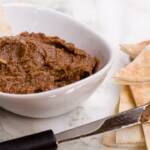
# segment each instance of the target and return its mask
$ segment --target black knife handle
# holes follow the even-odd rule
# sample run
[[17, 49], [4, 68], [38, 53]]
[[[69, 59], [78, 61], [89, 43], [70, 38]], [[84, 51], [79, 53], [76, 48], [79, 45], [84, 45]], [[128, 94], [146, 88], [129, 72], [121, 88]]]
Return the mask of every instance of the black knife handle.
[[11, 140], [4, 142], [0, 143], [0, 150], [56, 150], [57, 148], [57, 144], [55, 136], [52, 130], [47, 130], [49, 131], [46, 131], [39, 133], [31, 135], [30, 135], [16, 139]]

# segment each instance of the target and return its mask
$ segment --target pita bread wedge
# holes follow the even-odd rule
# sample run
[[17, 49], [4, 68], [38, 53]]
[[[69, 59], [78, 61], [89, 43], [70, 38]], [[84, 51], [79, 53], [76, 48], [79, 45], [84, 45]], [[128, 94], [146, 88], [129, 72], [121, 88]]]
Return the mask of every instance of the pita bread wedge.
[[132, 94], [134, 98], [136, 105], [137, 106], [143, 105], [144, 104], [150, 102], [150, 84], [139, 84], [135, 85], [130, 85], [130, 88], [132, 92]]
[[147, 150], [150, 150], [150, 123], [148, 122], [146, 123], [145, 123], [141, 126], [143, 126], [143, 129], [146, 141]]
[[5, 14], [4, 7], [3, 9], [2, 5], [0, 5], [0, 36], [11, 35], [12, 33], [11, 27], [8, 22]]
[[128, 54], [132, 59], [133, 57], [133, 59], [137, 57], [142, 50], [148, 45], [150, 44], [150, 41], [145, 41], [135, 44], [124, 44], [120, 45], [122, 51], [123, 51]]
[[[144, 85], [140, 84], [142, 85], [136, 85], [136, 86], [134, 85], [130, 86], [131, 90], [133, 94], [134, 99], [137, 106], [142, 105], [150, 101], [150, 85]], [[148, 150], [150, 150], [150, 123], [148, 122], [146, 123], [145, 123], [142, 125], [144, 133], [146, 144]]]
[[131, 148], [132, 149], [133, 148], [135, 150], [147, 150], [145, 148], [145, 144], [143, 143], [129, 143], [125, 144], [127, 143], [123, 144], [124, 143], [120, 144], [116, 144], [115, 139], [116, 139], [115, 136], [115, 131], [111, 132], [108, 132], [103, 134], [102, 140], [102, 144], [108, 147], [109, 147], [113, 148], [112, 147], [121, 149], [119, 148]]
[[115, 78], [118, 83], [123, 84], [138, 84], [142, 82], [150, 83], [150, 45], [146, 47], [132, 62], [125, 67], [121, 69], [117, 74], [116, 72]]
[[135, 106], [134, 100], [130, 89], [129, 86], [122, 86], [121, 88], [120, 95], [119, 110], [118, 111], [120, 112], [128, 110], [134, 108]]
[[[116, 143], [119, 144], [123, 144], [127, 143], [125, 144], [138, 143], [143, 143], [144, 145], [145, 141], [143, 131], [141, 125], [137, 125], [135, 126], [131, 126], [133, 127], [126, 128], [116, 131]], [[120, 97], [119, 112], [125, 111], [131, 109], [135, 107], [135, 105], [133, 97], [131, 92], [128, 86], [123, 86], [121, 89]]]
[[[109, 147], [122, 148], [129, 148], [139, 150], [137, 149], [141, 150], [145, 150], [145, 144], [144, 142], [134, 143], [116, 143], [116, 132], [114, 131], [110, 132], [108, 132], [103, 134], [102, 140], [102, 144]], [[121, 90], [121, 94], [122, 93], [120, 97], [122, 100], [124, 104], [123, 106], [122, 104], [120, 108], [120, 105], [118, 107], [119, 107], [119, 111], [120, 109], [124, 111], [125, 109], [126, 111], [126, 107], [131, 108], [133, 108], [134, 104], [132, 100], [131, 101], [130, 103], [125, 103], [125, 100], [126, 98], [130, 100], [132, 96], [131, 97], [131, 93], [128, 86], [123, 86]], [[120, 102], [119, 102], [119, 104], [122, 103]]]

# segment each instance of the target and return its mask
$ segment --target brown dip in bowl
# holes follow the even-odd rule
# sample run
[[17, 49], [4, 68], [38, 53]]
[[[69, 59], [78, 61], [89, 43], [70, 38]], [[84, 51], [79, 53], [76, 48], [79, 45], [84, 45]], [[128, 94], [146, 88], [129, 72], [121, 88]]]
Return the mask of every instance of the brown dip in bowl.
[[15, 36], [1, 37], [0, 40], [0, 91], [2, 92], [20, 94], [32, 93], [36, 93], [53, 89], [64, 86], [68, 84], [73, 83], [77, 81], [87, 77], [93, 74], [97, 65], [97, 60], [93, 57], [88, 54], [84, 51], [75, 47], [74, 44], [65, 42], [64, 40], [57, 37], [46, 36], [45, 34], [41, 33], [32, 33], [24, 32]]

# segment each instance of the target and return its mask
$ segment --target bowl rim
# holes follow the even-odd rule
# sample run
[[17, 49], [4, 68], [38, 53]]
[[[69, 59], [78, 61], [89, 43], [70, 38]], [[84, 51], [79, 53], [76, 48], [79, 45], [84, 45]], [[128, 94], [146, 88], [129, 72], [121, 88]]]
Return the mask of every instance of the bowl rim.
[[2, 5], [5, 7], [23, 7], [37, 9], [41, 11], [47, 11], [53, 14], [55, 14], [65, 18], [71, 21], [80, 27], [85, 29], [88, 30], [89, 33], [94, 35], [98, 39], [107, 47], [108, 52], [110, 56], [109, 55], [109, 60], [107, 62], [100, 70], [88, 77], [70, 84], [66, 85], [65, 86], [54, 89], [41, 92], [37, 93], [19, 94], [8, 93], [0, 92], [0, 96], [4, 96], [11, 97], [20, 98], [25, 97], [27, 98], [32, 96], [36, 97], [37, 96], [41, 96], [49, 94], [53, 95], [57, 95], [55, 94], [58, 93], [74, 87], [78, 85], [83, 85], [83, 83], [94, 78], [98, 76], [104, 72], [111, 67], [112, 63], [113, 63], [113, 59], [115, 55], [112, 48], [111, 47], [108, 39], [104, 38], [105, 37], [101, 34], [98, 34], [92, 29], [85, 24], [76, 20], [76, 19], [68, 15], [57, 11], [51, 8], [48, 8], [35, 5], [31, 4], [23, 3], [7, 3], [7, 2]]

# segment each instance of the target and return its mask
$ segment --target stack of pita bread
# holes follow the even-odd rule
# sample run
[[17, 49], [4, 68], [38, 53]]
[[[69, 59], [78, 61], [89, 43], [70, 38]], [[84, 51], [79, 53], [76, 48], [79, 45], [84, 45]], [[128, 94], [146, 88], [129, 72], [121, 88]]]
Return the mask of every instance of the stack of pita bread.
[[[135, 107], [150, 102], [150, 41], [146, 41], [136, 44], [127, 44], [121, 45], [121, 49], [130, 56], [131, 60], [132, 60], [131, 63], [130, 63], [115, 74], [115, 79], [120, 86], [121, 88], [120, 98], [118, 112], [121, 112]], [[117, 130], [119, 131], [105, 133], [103, 137], [103, 144], [112, 147], [120, 147], [136, 149], [146, 149], [150, 150], [150, 123], [148, 122], [141, 125], [136, 125], [132, 127], [129, 127], [125, 129]]]

